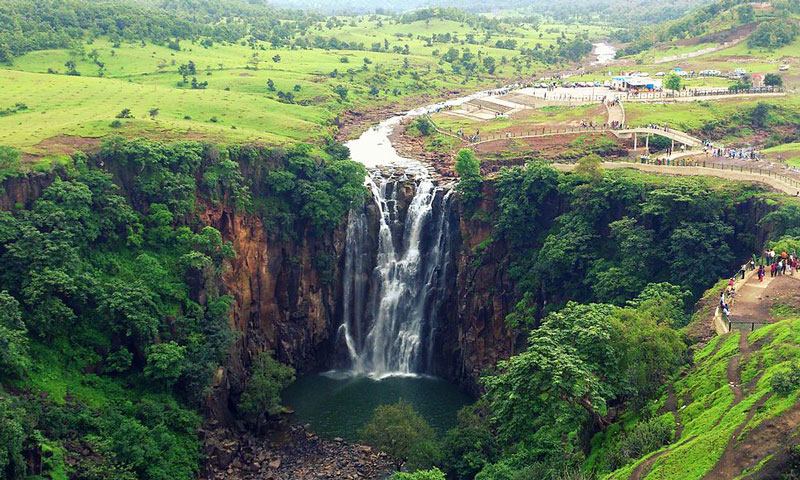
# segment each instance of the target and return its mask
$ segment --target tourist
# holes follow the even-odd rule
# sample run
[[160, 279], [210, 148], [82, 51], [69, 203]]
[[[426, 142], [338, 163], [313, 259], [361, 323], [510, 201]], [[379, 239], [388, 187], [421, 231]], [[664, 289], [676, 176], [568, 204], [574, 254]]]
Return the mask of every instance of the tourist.
[[759, 265], [758, 272], [758, 276], [759, 282], [763, 282], [764, 274], [765, 274], [763, 265]]

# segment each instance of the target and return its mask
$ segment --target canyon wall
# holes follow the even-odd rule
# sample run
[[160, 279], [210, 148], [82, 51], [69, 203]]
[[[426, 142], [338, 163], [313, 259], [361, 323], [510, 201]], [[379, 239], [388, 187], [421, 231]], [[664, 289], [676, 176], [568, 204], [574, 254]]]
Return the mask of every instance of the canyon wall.
[[[230, 410], [242, 390], [252, 356], [261, 351], [274, 351], [278, 360], [291, 365], [301, 373], [344, 365], [343, 352], [335, 340], [342, 320], [342, 277], [347, 219], [331, 232], [320, 235], [307, 230], [290, 235], [265, 227], [263, 218], [257, 213], [239, 212], [224, 200], [215, 205], [200, 200], [197, 221], [218, 228], [226, 241], [232, 242], [237, 254], [223, 274], [224, 292], [235, 298], [229, 319], [237, 336], [228, 361], [220, 368], [207, 406], [212, 417], [224, 422], [231, 420]], [[505, 319], [516, 301], [513, 284], [508, 275], [508, 248], [502, 241], [489, 241], [497, 208], [494, 185], [486, 181], [482, 203], [474, 209], [481, 215], [469, 213], [457, 198], [450, 202], [447, 217], [454, 235], [451, 261], [454, 266], [441, 303], [430, 372], [456, 381], [476, 395], [480, 390], [479, 375], [524, 347], [525, 340], [521, 332], [507, 326]], [[4, 181], [0, 193], [0, 207], [4, 210], [29, 206], [54, 179], [56, 174], [34, 174]], [[736, 213], [741, 233], [751, 245], [761, 245], [771, 230], [770, 224], [762, 225], [761, 219], [776, 207], [771, 203], [754, 197], [739, 204]], [[400, 210], [407, 210], [415, 188], [402, 188], [398, 201]], [[370, 208], [368, 199], [367, 216], [379, 215], [376, 208]], [[369, 230], [376, 229], [377, 219], [369, 221]], [[260, 172], [246, 172], [257, 178]]]

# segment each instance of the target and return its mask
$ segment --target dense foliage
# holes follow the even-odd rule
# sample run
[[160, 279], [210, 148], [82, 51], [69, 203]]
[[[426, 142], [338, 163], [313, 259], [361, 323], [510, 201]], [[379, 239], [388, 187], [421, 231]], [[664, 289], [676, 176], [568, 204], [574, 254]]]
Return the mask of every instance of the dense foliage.
[[748, 46], [771, 49], [778, 48], [791, 44], [800, 34], [800, 28], [794, 20], [786, 18], [777, 21], [761, 23], [755, 31], [748, 38]]
[[480, 161], [470, 149], [461, 149], [457, 155], [454, 168], [459, 177], [459, 181], [457, 188], [460, 193], [465, 204], [471, 207], [481, 196], [481, 191], [482, 179], [480, 165]]
[[[353, 164], [333, 143], [325, 148], [333, 153], [316, 153], [304, 146], [288, 152], [232, 147], [225, 149], [193, 142], [168, 143], [111, 139], [92, 158], [76, 153], [72, 167], [58, 172], [39, 197], [0, 213], [0, 406], [1, 470], [8, 479], [65, 470], [66, 463], [77, 478], [192, 479], [199, 469], [198, 408], [234, 337], [227, 323], [232, 299], [222, 291], [221, 275], [235, 252], [218, 230], [199, 221], [201, 211], [215, 203], [243, 214], [261, 204], [284, 204], [295, 217], [287, 229], [322, 233], [340, 220], [350, 205], [364, 198], [363, 167]], [[276, 394], [292, 377], [293, 372], [264, 353], [253, 360], [253, 376], [242, 398], [242, 410], [256, 418], [277, 411]], [[290, 190], [277, 189], [268, 179], [283, 172], [297, 184]], [[40, 471], [29, 471], [24, 458], [48, 453]], [[242, 170], [255, 166], [268, 170], [245, 182]]]
[[511, 275], [521, 296], [538, 306], [546, 299], [549, 308], [559, 307], [568, 300], [605, 302], [622, 305], [643, 289], [647, 283], [667, 281], [689, 290], [697, 295], [733, 268], [735, 261], [749, 255], [751, 247], [740, 220], [733, 214], [737, 204], [748, 201], [752, 193], [745, 190], [715, 188], [709, 181], [697, 178], [678, 179], [662, 184], [634, 174], [607, 173], [599, 179], [594, 175], [559, 175], [546, 165], [533, 163], [525, 167], [502, 171], [496, 183], [499, 210], [497, 220], [497, 239], [506, 242], [511, 253]]
[[171, 2], [130, 1], [122, 2], [98, 2], [83, 0], [10, 0], [0, 4], [0, 63], [30, 51], [54, 48], [71, 48], [76, 40], [106, 35], [115, 41], [148, 41], [180, 50], [180, 41], [235, 42], [249, 35], [256, 39], [268, 41], [277, 46], [284, 45], [297, 31], [303, 31], [322, 18], [312, 13], [282, 11], [252, 2], [237, 1]]

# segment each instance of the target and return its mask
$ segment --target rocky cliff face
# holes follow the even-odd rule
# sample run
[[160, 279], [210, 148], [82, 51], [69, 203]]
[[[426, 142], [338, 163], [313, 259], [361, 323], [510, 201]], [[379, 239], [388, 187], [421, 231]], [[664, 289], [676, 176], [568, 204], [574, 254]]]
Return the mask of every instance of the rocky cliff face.
[[42, 191], [53, 183], [56, 175], [53, 173], [43, 173], [9, 178], [0, 184], [0, 211], [7, 211], [18, 207], [29, 208], [37, 198], [41, 195]]
[[268, 232], [257, 215], [238, 213], [227, 207], [209, 207], [201, 214], [201, 221], [218, 229], [226, 241], [232, 242], [237, 254], [223, 275], [224, 292], [233, 296], [235, 301], [231, 313], [231, 326], [238, 335], [227, 364], [219, 372], [212, 401], [209, 406], [218, 418], [226, 418], [230, 397], [241, 393], [251, 357], [261, 351], [273, 351], [278, 360], [293, 366], [301, 373], [328, 365], [335, 329], [334, 315], [338, 296], [336, 289], [339, 268], [337, 259], [341, 257], [343, 234], [340, 228], [324, 238], [305, 234], [298, 240], [283, 239], [278, 232]]
[[505, 318], [513, 307], [513, 287], [507, 275], [508, 262], [506, 246], [500, 242], [489, 242], [492, 232], [492, 224], [483, 218], [491, 218], [496, 209], [494, 185], [487, 181], [484, 185], [484, 198], [477, 210], [487, 213], [479, 217], [468, 215], [461, 203], [457, 203], [457, 213], [461, 244], [456, 257], [457, 273], [455, 296], [450, 301], [454, 311], [445, 334], [444, 353], [450, 359], [449, 376], [457, 381], [475, 395], [481, 390], [478, 381], [481, 372], [493, 366], [500, 360], [510, 358], [525, 342], [518, 330], [510, 328], [505, 324]]

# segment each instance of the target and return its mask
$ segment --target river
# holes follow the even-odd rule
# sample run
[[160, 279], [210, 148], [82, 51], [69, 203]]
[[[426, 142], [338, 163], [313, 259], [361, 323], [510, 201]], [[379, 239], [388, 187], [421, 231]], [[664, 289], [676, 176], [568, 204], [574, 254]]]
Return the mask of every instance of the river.
[[[498, 89], [489, 90], [418, 108], [382, 121], [347, 143], [353, 160], [364, 164], [370, 173], [365, 182], [371, 191], [372, 208], [355, 209], [349, 213], [343, 276], [343, 316], [336, 340], [341, 350], [349, 353], [350, 369], [303, 376], [286, 390], [282, 401], [294, 410], [294, 420], [324, 436], [357, 440], [357, 431], [367, 422], [378, 405], [392, 403], [402, 398], [410, 402], [440, 434], [455, 424], [456, 412], [471, 400], [454, 384], [429, 376], [440, 312], [447, 290], [444, 285], [449, 276], [455, 275], [449, 219], [449, 185], [436, 185], [421, 161], [400, 156], [388, 137], [402, 121], [478, 98], [505, 93], [516, 85]], [[403, 219], [397, 207], [397, 193], [401, 182], [414, 182], [414, 197]], [[609, 44], [595, 44], [596, 62], [605, 63], [614, 57], [615, 51]], [[379, 227], [376, 238], [369, 237], [369, 216], [378, 211]]]

